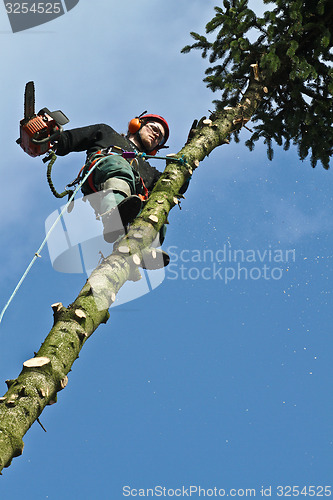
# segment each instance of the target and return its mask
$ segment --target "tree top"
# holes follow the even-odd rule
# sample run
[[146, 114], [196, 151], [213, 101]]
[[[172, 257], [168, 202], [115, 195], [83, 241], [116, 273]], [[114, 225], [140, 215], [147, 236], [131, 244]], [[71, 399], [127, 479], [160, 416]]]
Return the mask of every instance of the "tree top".
[[333, 150], [333, 66], [332, 40], [333, 22], [333, 5], [331, 0], [264, 0], [265, 4], [271, 4], [271, 9], [266, 11], [261, 17], [248, 7], [248, 0], [223, 0], [223, 7], [215, 7], [215, 16], [206, 24], [206, 35], [215, 34], [215, 40], [209, 40], [206, 36], [192, 32], [195, 43], [185, 46], [181, 52], [186, 53], [193, 49], [201, 49], [203, 58], [208, 58], [210, 65], [207, 69], [204, 80], [213, 92], [222, 91], [221, 98], [214, 100], [218, 112], [226, 106], [233, 106], [238, 103], [242, 92], [246, 89], [251, 77], [251, 64], [258, 63], [260, 80], [269, 91], [251, 119], [256, 123], [251, 137], [245, 144], [252, 150], [256, 141], [262, 137], [267, 147], [268, 158], [272, 159], [273, 155], [272, 140], [287, 150], [293, 142], [298, 148], [298, 154], [302, 161], [310, 154], [313, 168], [319, 160], [327, 170]]

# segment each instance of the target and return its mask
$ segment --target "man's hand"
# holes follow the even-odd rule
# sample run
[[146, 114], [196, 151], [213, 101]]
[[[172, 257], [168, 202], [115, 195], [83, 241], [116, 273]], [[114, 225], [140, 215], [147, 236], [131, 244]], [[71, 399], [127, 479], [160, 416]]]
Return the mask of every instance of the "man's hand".
[[206, 116], [203, 116], [199, 121], [195, 119], [193, 122], [187, 138], [186, 145], [187, 145], [194, 136], [199, 129], [202, 128], [204, 120], [206, 120]]
[[197, 121], [196, 118], [193, 122], [189, 132], [188, 137], [186, 142], [186, 146], [194, 136], [197, 130], [198, 119]]

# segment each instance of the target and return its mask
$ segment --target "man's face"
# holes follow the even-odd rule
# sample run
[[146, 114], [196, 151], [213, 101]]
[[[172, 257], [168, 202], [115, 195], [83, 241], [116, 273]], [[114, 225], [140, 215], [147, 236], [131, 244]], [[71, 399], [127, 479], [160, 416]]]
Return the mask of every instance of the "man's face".
[[146, 150], [150, 151], [156, 148], [160, 144], [164, 137], [164, 128], [160, 122], [154, 121], [148, 121], [140, 130], [140, 137], [143, 144]]

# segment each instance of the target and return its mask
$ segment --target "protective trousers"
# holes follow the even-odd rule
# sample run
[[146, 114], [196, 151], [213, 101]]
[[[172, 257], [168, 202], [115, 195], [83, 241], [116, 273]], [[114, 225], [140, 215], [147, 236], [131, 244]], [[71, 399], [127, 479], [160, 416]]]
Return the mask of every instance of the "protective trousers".
[[[82, 191], [84, 195], [91, 195], [93, 192], [92, 185], [98, 193], [88, 197], [90, 203], [94, 209], [97, 216], [101, 216], [111, 210], [127, 197], [137, 193], [137, 186], [141, 185], [139, 173], [122, 157], [117, 155], [105, 155], [92, 173], [92, 179], [88, 179], [82, 186]], [[89, 156], [83, 172], [83, 175], [88, 171], [93, 161], [98, 157], [98, 153]], [[164, 241], [166, 232], [165, 224], [161, 229], [156, 242], [157, 247]]]
[[[84, 195], [89, 195], [95, 190], [100, 193], [100, 196], [95, 196], [91, 197], [93, 207], [98, 215], [102, 215], [109, 211], [121, 202], [124, 198], [136, 193], [136, 187], [140, 179], [139, 175], [123, 157], [116, 155], [105, 155], [99, 162], [92, 174], [90, 179], [87, 180], [82, 187], [82, 191]], [[88, 159], [83, 173], [87, 172], [94, 160], [98, 158], [97, 154], [93, 154]]]

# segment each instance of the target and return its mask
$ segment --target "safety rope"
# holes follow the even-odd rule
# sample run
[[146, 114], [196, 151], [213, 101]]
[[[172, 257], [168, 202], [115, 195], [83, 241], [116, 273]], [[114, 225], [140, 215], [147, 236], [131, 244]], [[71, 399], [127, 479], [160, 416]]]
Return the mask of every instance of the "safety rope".
[[73, 190], [66, 190], [61, 193], [57, 192], [52, 181], [51, 175], [53, 166], [57, 158], [56, 154], [52, 151], [51, 151], [48, 156], [43, 159], [44, 164], [48, 161], [47, 174], [47, 180], [52, 193], [56, 198], [62, 198], [68, 195], [69, 200], [73, 193]]
[[125, 159], [130, 159], [138, 157], [140, 157], [144, 159], [158, 159], [167, 161], [172, 162], [177, 162], [183, 165], [187, 165], [187, 162], [184, 155], [183, 154], [180, 158], [172, 156], [162, 156], [150, 155], [146, 153], [142, 152], [136, 152], [138, 151], [133, 152], [129, 151], [122, 151], [124, 152], [120, 153]]
[[88, 177], [97, 166], [100, 162], [96, 162], [92, 169], [84, 176], [64, 207], [61, 211], [57, 218], [47, 233], [43, 241], [38, 249], [35, 253], [33, 258], [29, 264], [15, 288], [13, 292], [5, 305], [0, 314], [0, 323], [1, 323], [5, 312], [17, 293], [22, 284], [29, 272], [37, 258], [41, 257], [40, 253], [44, 247], [48, 240], [52, 232], [67, 209], [73, 201], [77, 193], [81, 187]]
[[187, 163], [186, 158], [185, 160], [185, 155], [183, 155], [179, 158], [171, 156], [164, 157], [162, 156], [155, 156], [140, 152], [141, 153], [137, 153], [137, 156], [144, 158], [153, 159], [158, 159], [165, 160], [171, 162], [176, 162], [181, 164], [182, 165], [186, 165]]

